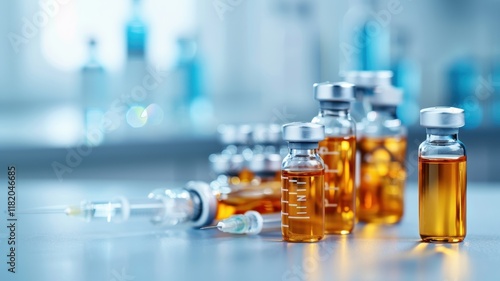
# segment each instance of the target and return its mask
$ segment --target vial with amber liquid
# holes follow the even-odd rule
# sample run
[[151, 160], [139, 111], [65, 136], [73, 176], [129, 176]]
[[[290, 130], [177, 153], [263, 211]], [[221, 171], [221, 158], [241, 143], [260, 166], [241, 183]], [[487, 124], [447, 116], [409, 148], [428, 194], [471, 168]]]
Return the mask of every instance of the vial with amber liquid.
[[407, 145], [406, 134], [406, 129], [396, 115], [396, 109], [402, 100], [402, 91], [389, 85], [376, 88], [370, 99], [372, 110], [368, 113], [364, 122], [364, 129], [358, 140], [358, 149], [360, 156], [360, 181], [358, 191], [358, 217], [361, 222], [391, 224], [399, 222], [403, 218], [404, 208], [404, 192], [406, 175], [405, 168], [406, 149]]
[[284, 241], [293, 242], [316, 242], [320, 240], [324, 237], [324, 221], [325, 217], [324, 200], [324, 163], [318, 153], [318, 142], [324, 139], [324, 125], [308, 123], [291, 123], [283, 126], [283, 139], [288, 142], [289, 152], [282, 162], [281, 171], [282, 184], [281, 193], [282, 224], [281, 228]]
[[426, 242], [462, 242], [466, 235], [466, 190], [467, 184], [466, 161], [466, 150], [464, 144], [458, 140], [458, 129], [465, 125], [463, 109], [448, 107], [434, 107], [420, 110], [420, 125], [426, 128], [427, 138], [419, 147], [419, 176], [418, 180], [419, 190], [419, 229], [422, 240]]
[[355, 122], [350, 118], [349, 110], [351, 103], [354, 99], [354, 85], [349, 83], [342, 82], [336, 83], [325, 82], [314, 84], [314, 98], [320, 102], [320, 110], [317, 116], [313, 118], [312, 123], [325, 125], [325, 139], [321, 140], [319, 144], [319, 153], [325, 164], [325, 232], [329, 234], [348, 234], [353, 230], [355, 223], [355, 216], [356, 194], [355, 188], [356, 146], [356, 129]]

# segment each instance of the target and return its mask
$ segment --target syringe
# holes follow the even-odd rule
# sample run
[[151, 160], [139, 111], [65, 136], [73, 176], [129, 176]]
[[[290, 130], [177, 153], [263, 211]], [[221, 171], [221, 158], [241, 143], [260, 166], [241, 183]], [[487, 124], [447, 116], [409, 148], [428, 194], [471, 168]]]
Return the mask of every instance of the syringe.
[[223, 232], [235, 234], [248, 234], [253, 235], [261, 233], [263, 231], [275, 230], [279, 230], [281, 226], [281, 213], [267, 214], [262, 215], [258, 212], [254, 211], [248, 211], [242, 215], [234, 215], [226, 219], [220, 220], [217, 225], [204, 227], [202, 229], [216, 228]]
[[128, 199], [124, 197], [119, 197], [113, 200], [97, 202], [84, 201], [78, 206], [56, 207], [33, 210], [29, 213], [64, 213], [69, 216], [78, 216], [87, 221], [104, 220], [108, 222], [115, 221], [125, 221], [133, 217], [148, 217], [153, 224], [158, 224], [168, 226], [186, 225], [193, 227], [201, 227], [210, 224], [214, 220], [217, 209], [217, 200], [210, 187], [207, 183], [191, 181], [187, 183], [185, 187], [177, 188], [156, 189], [149, 194], [147, 199]]

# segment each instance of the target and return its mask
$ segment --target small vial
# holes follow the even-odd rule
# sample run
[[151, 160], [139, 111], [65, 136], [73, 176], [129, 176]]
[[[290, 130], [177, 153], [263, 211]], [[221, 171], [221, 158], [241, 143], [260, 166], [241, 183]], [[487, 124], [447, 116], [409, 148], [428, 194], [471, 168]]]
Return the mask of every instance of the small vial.
[[281, 186], [280, 182], [268, 182], [257, 185], [253, 185], [248, 183], [235, 185], [222, 185], [217, 181], [212, 181], [210, 185], [218, 201], [218, 206], [216, 218], [217, 220], [224, 219], [236, 214], [243, 214], [249, 210], [253, 210], [263, 214], [280, 212], [281, 208]]
[[360, 130], [362, 126], [361, 122], [365, 119], [367, 115], [372, 109], [369, 99], [373, 94], [376, 87], [385, 86], [390, 86], [393, 75], [392, 71], [384, 70], [386, 71], [349, 71], [343, 74], [345, 81], [356, 85], [355, 94], [355, 100], [352, 104], [351, 111], [351, 115], [358, 126], [357, 130]]
[[355, 188], [356, 148], [356, 137], [355, 122], [350, 118], [349, 111], [350, 105], [354, 98], [354, 85], [349, 83], [332, 83], [326, 82], [324, 83], [314, 84], [314, 91], [315, 99], [320, 102], [320, 110], [318, 115], [312, 119], [312, 123], [324, 125], [326, 138], [319, 143], [319, 153], [325, 164], [325, 232], [329, 234], [347, 234], [353, 231], [355, 223], [355, 216], [356, 194]]
[[281, 196], [282, 204], [282, 224], [281, 228], [284, 241], [295, 242], [316, 242], [320, 240], [324, 237], [324, 220], [325, 216], [324, 201], [324, 164], [318, 153], [318, 142], [324, 139], [324, 125], [309, 123], [291, 123], [283, 126], [283, 139], [289, 143], [289, 153], [282, 162], [281, 170], [282, 180]]
[[464, 144], [458, 140], [458, 129], [465, 125], [463, 109], [448, 107], [434, 107], [420, 110], [420, 125], [426, 128], [427, 138], [419, 147], [419, 229], [422, 240], [426, 242], [462, 242], [466, 235], [466, 189], [467, 183], [466, 160], [466, 152]]
[[391, 224], [399, 222], [403, 216], [404, 206], [404, 191], [406, 175], [405, 168], [406, 148], [407, 144], [406, 135], [406, 129], [396, 115], [396, 110], [402, 99], [402, 91], [391, 86], [377, 88], [370, 99], [373, 110], [369, 112], [364, 123], [365, 127], [358, 141], [358, 150], [360, 154], [360, 181], [358, 191], [358, 217], [360, 221], [371, 223], [382, 223]]
[[248, 162], [252, 156], [252, 151], [249, 146], [252, 134], [252, 127], [249, 125], [220, 125], [218, 128], [221, 143], [225, 146], [221, 153], [222, 157], [228, 158], [229, 168], [227, 176], [230, 184], [248, 183], [253, 179], [253, 175], [248, 168]]

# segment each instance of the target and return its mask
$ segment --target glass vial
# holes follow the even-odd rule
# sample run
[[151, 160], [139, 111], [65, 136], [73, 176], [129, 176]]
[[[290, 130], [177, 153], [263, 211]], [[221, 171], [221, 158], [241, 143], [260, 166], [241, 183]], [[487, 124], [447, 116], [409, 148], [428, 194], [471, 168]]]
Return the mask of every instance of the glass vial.
[[466, 235], [466, 188], [467, 184], [466, 165], [466, 152], [464, 144], [458, 140], [458, 129], [465, 125], [463, 109], [448, 107], [434, 107], [421, 110], [420, 115], [420, 124], [427, 130], [427, 139], [419, 146], [419, 229], [422, 240], [426, 242], [462, 242]]
[[319, 144], [319, 153], [325, 164], [325, 232], [331, 234], [348, 234], [353, 230], [355, 223], [355, 209], [356, 199], [355, 184], [356, 146], [355, 123], [350, 117], [349, 112], [350, 104], [354, 99], [354, 85], [349, 83], [332, 83], [327, 82], [323, 83], [314, 84], [314, 91], [315, 99], [319, 101], [320, 105], [320, 110], [318, 115], [312, 119], [312, 123], [325, 125], [325, 138]]
[[364, 125], [364, 130], [358, 137], [358, 149], [360, 156], [360, 181], [358, 191], [358, 220], [369, 223], [384, 223], [391, 224], [399, 222], [403, 218], [404, 206], [404, 192], [406, 175], [405, 168], [406, 149], [407, 145], [406, 134], [406, 129], [396, 115], [396, 110], [402, 99], [402, 91], [391, 86], [384, 86], [376, 89], [370, 99], [372, 111], [368, 113]]
[[324, 163], [318, 153], [318, 142], [324, 139], [324, 125], [308, 123], [291, 123], [283, 126], [283, 139], [288, 142], [289, 149], [289, 153], [282, 162], [281, 170], [282, 180], [282, 233], [284, 241], [295, 242], [315, 242], [321, 240], [324, 236], [324, 220], [325, 216], [324, 201]]

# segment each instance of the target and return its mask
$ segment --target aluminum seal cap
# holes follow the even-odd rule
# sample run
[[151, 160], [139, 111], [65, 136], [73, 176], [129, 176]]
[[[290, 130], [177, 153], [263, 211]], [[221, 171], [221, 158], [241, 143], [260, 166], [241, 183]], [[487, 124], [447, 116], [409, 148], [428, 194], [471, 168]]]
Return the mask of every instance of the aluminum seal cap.
[[385, 85], [387, 86], [380, 86], [375, 88], [373, 96], [372, 95], [369, 99], [372, 105], [388, 106], [395, 106], [399, 105], [402, 101], [402, 98], [403, 94], [402, 90], [397, 88], [390, 85]]
[[420, 125], [424, 127], [431, 128], [459, 128], [465, 126], [464, 114], [464, 110], [459, 108], [451, 107], [440, 106], [436, 107], [426, 108], [420, 111]]
[[325, 137], [324, 125], [309, 123], [295, 122], [293, 123], [286, 124], [282, 126], [283, 138], [284, 140], [290, 142], [317, 142], [322, 141]]
[[366, 88], [373, 88], [377, 86], [392, 85], [391, 80], [393, 76], [393, 72], [386, 70], [384, 71], [349, 71], [345, 72], [340, 76], [344, 76], [345, 81], [355, 84], [357, 87]]
[[313, 86], [315, 99], [319, 101], [330, 101], [349, 102], [354, 100], [354, 85], [350, 83], [344, 82], [331, 83], [329, 82], [323, 82], [321, 83], [315, 83]]

